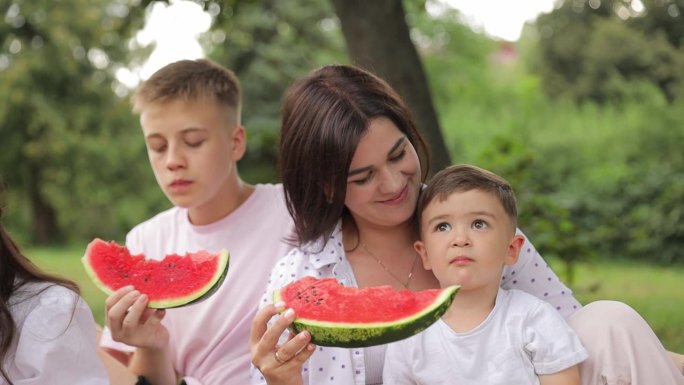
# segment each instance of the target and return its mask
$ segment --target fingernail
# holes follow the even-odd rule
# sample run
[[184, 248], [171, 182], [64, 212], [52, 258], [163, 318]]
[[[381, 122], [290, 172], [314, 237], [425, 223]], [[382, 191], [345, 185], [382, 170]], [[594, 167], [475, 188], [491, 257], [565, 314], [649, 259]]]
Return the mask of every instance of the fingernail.
[[315, 345], [311, 344], [308, 344], [307, 346], [307, 350], [312, 351], [315, 349]]
[[143, 294], [138, 298], [139, 299], [137, 300], [142, 302], [146, 300], [147, 298], [148, 297], [144, 294]]
[[136, 290], [135, 290], [131, 292], [133, 296], [137, 297], [138, 296], [140, 295], [140, 292]]
[[297, 337], [302, 340], [308, 340], [309, 338], [309, 333], [306, 331], [301, 331], [303, 332], [299, 333]]
[[290, 308], [284, 313], [284, 317], [287, 318], [294, 318], [295, 311], [291, 308]]
[[285, 308], [285, 303], [284, 301], [280, 301], [274, 304], [276, 310], [281, 311]]

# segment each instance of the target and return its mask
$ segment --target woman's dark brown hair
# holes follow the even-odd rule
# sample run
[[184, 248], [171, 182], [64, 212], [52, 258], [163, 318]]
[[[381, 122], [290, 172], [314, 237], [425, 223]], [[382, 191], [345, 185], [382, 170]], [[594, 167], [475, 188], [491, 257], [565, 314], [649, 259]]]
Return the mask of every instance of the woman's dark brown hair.
[[[8, 233], [3, 224], [2, 218], [4, 206], [0, 198], [0, 377], [9, 384], [13, 384], [9, 378], [3, 365], [16, 336], [17, 329], [9, 305], [14, 294], [25, 284], [31, 282], [50, 282], [61, 285], [79, 293], [78, 287], [74, 282], [44, 273], [22, 254], [17, 244]], [[2, 197], [5, 188], [0, 181], [0, 197]]]
[[279, 172], [283, 182], [288, 210], [294, 219], [298, 240], [302, 244], [330, 235], [339, 219], [350, 214], [344, 205], [349, 167], [358, 144], [373, 118], [384, 117], [390, 119], [407, 138], [416, 150], [421, 164], [422, 177], [427, 176], [429, 159], [427, 145], [415, 127], [410, 111], [396, 92], [384, 80], [361, 68], [344, 65], [329, 65], [316, 70], [294, 83], [285, 94], [279, 151]]

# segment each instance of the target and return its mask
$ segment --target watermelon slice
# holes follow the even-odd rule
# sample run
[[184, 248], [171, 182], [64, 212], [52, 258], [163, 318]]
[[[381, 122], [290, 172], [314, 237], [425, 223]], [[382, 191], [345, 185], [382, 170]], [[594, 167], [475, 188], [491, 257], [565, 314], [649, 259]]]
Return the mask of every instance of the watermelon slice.
[[224, 250], [217, 254], [201, 251], [184, 255], [167, 255], [163, 260], [148, 260], [142, 254], [131, 255], [126, 247], [113, 242], [107, 242], [96, 238], [88, 245], [82, 261], [88, 274], [97, 286], [109, 295], [123, 286], [132, 285], [140, 292], [147, 295], [149, 299], [148, 307], [160, 309], [178, 307], [198, 302], [207, 298], [215, 292], [226, 277], [229, 265], [229, 253]]
[[295, 310], [296, 317], [291, 328], [297, 333], [307, 329], [312, 337], [312, 342], [318, 345], [351, 348], [364, 347], [388, 343], [409, 337], [425, 329], [441, 317], [449, 307], [460, 287], [452, 286], [442, 289], [435, 289], [413, 292], [406, 290], [396, 291], [390, 286], [383, 286], [360, 289], [344, 287], [334, 278], [317, 279], [313, 277], [305, 277], [288, 285], [274, 293], [274, 302], [284, 301], [287, 307]]

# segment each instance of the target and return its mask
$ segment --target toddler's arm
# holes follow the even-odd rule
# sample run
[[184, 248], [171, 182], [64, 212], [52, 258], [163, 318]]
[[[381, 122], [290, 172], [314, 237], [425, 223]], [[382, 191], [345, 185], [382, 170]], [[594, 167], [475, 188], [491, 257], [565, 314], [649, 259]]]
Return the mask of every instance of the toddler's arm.
[[580, 380], [579, 369], [577, 365], [575, 365], [556, 373], [544, 375], [539, 375], [540, 385], [580, 385]]

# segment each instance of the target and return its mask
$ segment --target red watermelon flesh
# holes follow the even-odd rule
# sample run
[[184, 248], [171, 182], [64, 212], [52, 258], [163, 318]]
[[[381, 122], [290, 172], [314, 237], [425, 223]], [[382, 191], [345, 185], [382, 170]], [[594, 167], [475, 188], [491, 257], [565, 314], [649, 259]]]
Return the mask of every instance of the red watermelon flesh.
[[363, 289], [344, 287], [334, 278], [317, 279], [312, 277], [305, 277], [288, 285], [274, 293], [274, 301], [284, 301], [287, 307], [295, 310], [296, 318], [292, 325], [294, 332], [309, 331], [315, 344], [326, 346], [347, 347], [363, 347], [384, 344], [411, 336], [425, 329], [441, 317], [450, 305], [459, 288], [458, 286], [414, 292], [407, 290], [396, 291], [390, 286], [371, 287]]
[[86, 270], [97, 286], [109, 295], [123, 286], [132, 285], [140, 292], [147, 295], [149, 299], [148, 308], [168, 308], [186, 305], [206, 298], [214, 292], [224, 279], [228, 269], [229, 256], [227, 250], [217, 254], [201, 251], [184, 255], [171, 254], [166, 256], [161, 260], [146, 259], [143, 254], [131, 255], [126, 247], [113, 242], [107, 242], [96, 238], [88, 245], [83, 260]]
[[339, 284], [337, 280], [329, 278], [319, 280], [312, 277], [307, 277], [287, 287], [281, 291], [281, 299], [285, 301], [288, 307], [295, 309], [298, 317], [344, 323], [358, 323], [389, 322], [404, 318], [408, 315], [418, 312], [435, 301], [442, 289], [434, 289], [417, 292], [411, 292], [407, 290], [397, 291], [390, 286], [384, 286], [361, 289], [345, 287]]

